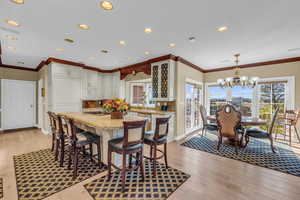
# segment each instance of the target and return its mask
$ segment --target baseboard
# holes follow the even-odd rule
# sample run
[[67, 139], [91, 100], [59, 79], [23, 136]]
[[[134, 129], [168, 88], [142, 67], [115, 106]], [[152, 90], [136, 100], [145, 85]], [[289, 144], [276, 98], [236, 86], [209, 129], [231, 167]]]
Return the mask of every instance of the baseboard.
[[200, 128], [196, 130], [186, 134], [175, 137], [175, 141], [178, 141], [176, 142], [183, 140], [188, 137], [197, 133], [203, 129], [201, 128]]
[[41, 129], [41, 132], [46, 135], [50, 135], [50, 132], [43, 129]]

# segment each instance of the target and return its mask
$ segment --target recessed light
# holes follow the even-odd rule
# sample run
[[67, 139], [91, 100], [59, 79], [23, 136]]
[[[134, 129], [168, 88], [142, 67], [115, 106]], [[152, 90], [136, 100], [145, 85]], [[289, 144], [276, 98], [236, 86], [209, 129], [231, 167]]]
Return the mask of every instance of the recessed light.
[[221, 27], [220, 27], [216, 30], [219, 32], [223, 32], [229, 29], [228, 28], [227, 26], [223, 26]]
[[9, 49], [12, 50], [16, 50], [16, 48], [11, 46], [5, 46]]
[[9, 0], [12, 2], [18, 4], [24, 4], [24, 0]]
[[145, 55], [149, 55], [151, 54], [147, 51], [146, 50]]
[[194, 37], [190, 37], [187, 39], [191, 42], [195, 42], [196, 40], [196, 38]]
[[15, 21], [11, 20], [6, 20], [5, 22], [9, 25], [13, 26], [18, 27], [21, 25]]
[[74, 43], [74, 40], [67, 38], [63, 40], [70, 43]]
[[19, 61], [16, 63], [21, 64], [22, 64], [22, 65], [26, 63]]
[[88, 58], [88, 59], [93, 60], [96, 58], [92, 56], [91, 56], [89, 57]]
[[101, 50], [101, 53], [103, 53], [107, 54], [108, 52], [108, 50]]
[[78, 27], [82, 30], [88, 30], [89, 28], [89, 26], [84, 24], [78, 24]]
[[300, 51], [300, 48], [291, 48], [293, 49], [289, 49], [287, 50], [291, 52], [294, 51]]
[[62, 48], [55, 48], [57, 49], [55, 50], [60, 52], [65, 50]]
[[113, 8], [113, 4], [111, 2], [107, 1], [101, 1], [100, 6], [105, 10], [112, 10]]
[[10, 40], [17, 40], [17, 37], [11, 35], [7, 35], [6, 38]]
[[150, 28], [146, 28], [145, 27], [144, 32], [148, 34], [152, 32], [152, 29]]
[[171, 43], [170, 42], [169, 47], [175, 47], [177, 45], [173, 43]]
[[124, 41], [120, 41], [119, 44], [125, 46], [126, 44], [126, 42]]

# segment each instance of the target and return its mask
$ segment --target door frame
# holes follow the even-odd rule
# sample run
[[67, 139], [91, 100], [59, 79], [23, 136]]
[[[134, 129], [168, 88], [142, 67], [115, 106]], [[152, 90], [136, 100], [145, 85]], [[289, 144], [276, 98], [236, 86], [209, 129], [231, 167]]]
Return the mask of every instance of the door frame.
[[[196, 128], [191, 130], [188, 130], [186, 127], [186, 84], [191, 83], [189, 84], [193, 84], [200, 85], [201, 86], [200, 99], [201, 102], [200, 102], [203, 106], [204, 100], [204, 93], [203, 82], [198, 81], [190, 78], [186, 78], [184, 84], [184, 129], [185, 135], [186, 135], [195, 131], [199, 129]], [[200, 123], [201, 125], [198, 127], [202, 127], [202, 119]]]
[[32, 83], [34, 91], [33, 106], [33, 127], [36, 127], [37, 125], [37, 106], [37, 90], [36, 92], [37, 86], [36, 81], [28, 80], [24, 80], [6, 79], [1, 79], [1, 106], [0, 104], [1, 112], [1, 125], [0, 130], [4, 131], [2, 130], [4, 130], [3, 124], [4, 126], [4, 104], [4, 82], [7, 81], [27, 81], [31, 83]]

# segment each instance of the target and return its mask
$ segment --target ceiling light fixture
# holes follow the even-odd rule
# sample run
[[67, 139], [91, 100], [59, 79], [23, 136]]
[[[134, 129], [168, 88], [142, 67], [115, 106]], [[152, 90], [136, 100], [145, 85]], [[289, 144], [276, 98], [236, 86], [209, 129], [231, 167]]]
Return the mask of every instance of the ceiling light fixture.
[[12, 2], [18, 4], [24, 4], [24, 0], [9, 0]]
[[227, 26], [224, 26], [220, 27], [216, 30], [219, 32], [223, 32], [228, 30], [228, 27]]
[[7, 35], [6, 38], [10, 40], [17, 40], [17, 37], [11, 35]]
[[177, 45], [173, 43], [171, 43], [170, 42], [169, 47], [175, 47]]
[[125, 46], [126, 44], [126, 42], [124, 41], [120, 41], [119, 44]]
[[145, 27], [144, 32], [148, 34], [151, 33], [152, 33], [152, 29], [150, 28], [146, 28]]
[[258, 80], [258, 77], [254, 77], [240, 76], [240, 68], [238, 64], [239, 64], [239, 59], [240, 54], [235, 54], [236, 61], [235, 59], [236, 67], [233, 77], [228, 77], [224, 79], [219, 79], [217, 80], [218, 84], [222, 87], [229, 87], [231, 88], [235, 86], [239, 85], [243, 87], [247, 86], [250, 87], [254, 88], [257, 84]]
[[194, 37], [190, 37], [187, 39], [191, 42], [195, 42], [196, 40], [196, 38]]
[[84, 24], [78, 24], [78, 27], [82, 30], [88, 30], [89, 28], [89, 26]]
[[8, 49], [12, 50], [16, 50], [16, 48], [11, 46], [7, 46]]
[[107, 54], [108, 52], [108, 50], [101, 50], [101, 53], [103, 53]]
[[55, 50], [60, 52], [65, 50], [62, 48], [55, 48], [57, 49]]
[[105, 10], [112, 10], [113, 8], [113, 4], [111, 2], [107, 1], [101, 1], [100, 6]]
[[67, 38], [63, 40], [70, 43], [74, 43], [74, 40]]
[[147, 51], [146, 50], [145, 55], [149, 55], [151, 54]]
[[21, 25], [15, 21], [11, 20], [5, 20], [5, 22], [9, 25], [13, 26], [18, 27]]

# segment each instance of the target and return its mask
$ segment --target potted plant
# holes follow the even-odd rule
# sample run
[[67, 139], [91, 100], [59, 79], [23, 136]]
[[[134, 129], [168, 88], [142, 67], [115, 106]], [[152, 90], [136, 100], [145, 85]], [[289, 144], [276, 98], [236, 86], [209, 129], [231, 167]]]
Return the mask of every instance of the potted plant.
[[111, 115], [111, 119], [122, 119], [125, 112], [126, 114], [129, 109], [129, 104], [123, 100], [121, 99], [114, 99], [106, 102], [103, 106], [104, 110]]

